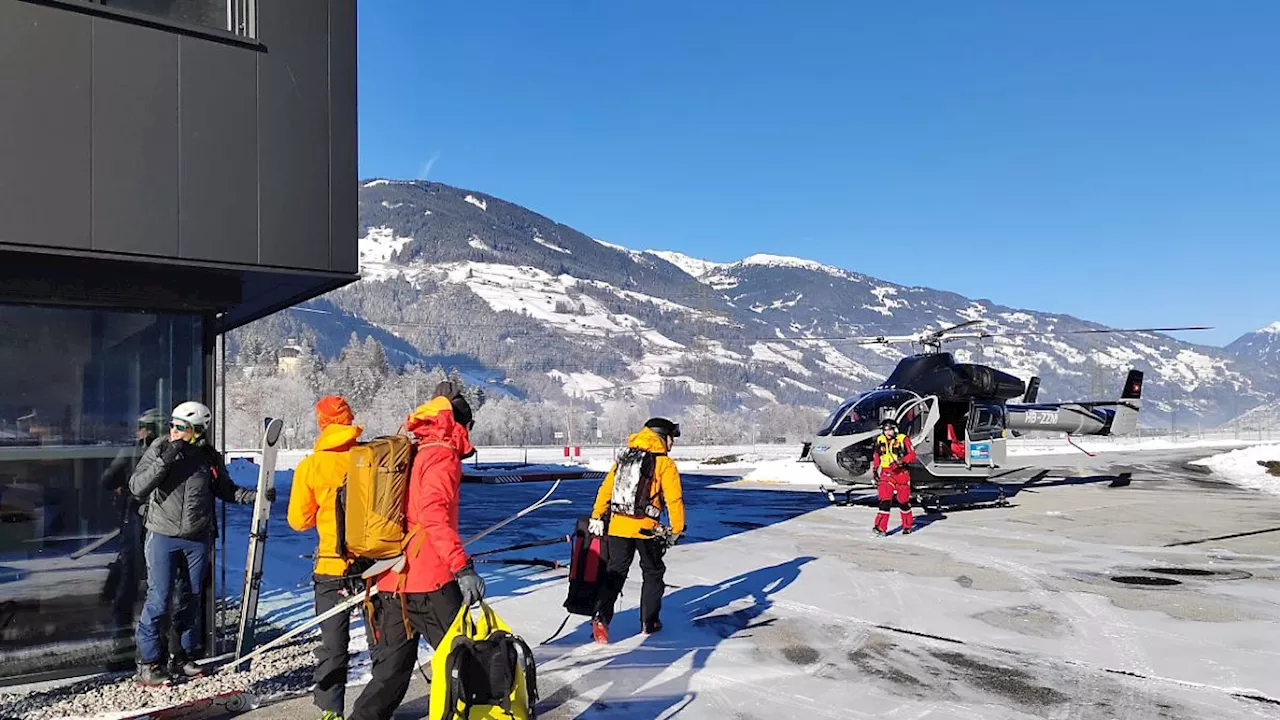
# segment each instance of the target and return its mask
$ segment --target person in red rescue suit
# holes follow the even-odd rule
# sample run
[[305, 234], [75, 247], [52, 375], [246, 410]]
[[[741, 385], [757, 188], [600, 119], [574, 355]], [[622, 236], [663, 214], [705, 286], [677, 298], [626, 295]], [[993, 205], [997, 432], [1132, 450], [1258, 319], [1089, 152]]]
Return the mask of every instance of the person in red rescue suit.
[[891, 505], [895, 502], [900, 510], [903, 535], [912, 532], [913, 518], [910, 504], [911, 488], [908, 464], [917, 460], [917, 456], [908, 437], [898, 431], [896, 423], [892, 420], [885, 420], [881, 425], [883, 433], [875, 438], [872, 468], [876, 478], [879, 507], [874, 524], [874, 533], [879, 537], [887, 533]]
[[437, 385], [435, 397], [409, 414], [405, 428], [418, 439], [407, 495], [407, 519], [412, 536], [405, 551], [405, 565], [401, 573], [387, 572], [379, 579], [374, 608], [375, 645], [371, 648], [372, 679], [356, 701], [350, 720], [388, 720], [405, 697], [417, 659], [419, 640], [423, 635], [433, 648], [438, 646], [464, 603], [469, 606], [484, 598], [485, 586], [464, 549], [458, 530], [459, 490], [462, 474], [461, 460], [475, 453], [468, 436], [472, 424], [472, 410], [456, 385], [446, 381]]

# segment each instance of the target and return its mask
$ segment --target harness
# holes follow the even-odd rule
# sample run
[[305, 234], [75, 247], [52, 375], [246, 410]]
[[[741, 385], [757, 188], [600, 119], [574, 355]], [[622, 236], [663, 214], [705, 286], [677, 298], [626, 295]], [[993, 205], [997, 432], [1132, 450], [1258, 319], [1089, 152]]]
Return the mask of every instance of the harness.
[[901, 461], [907, 454], [904, 434], [898, 433], [894, 438], [889, 439], [882, 434], [876, 437], [876, 448], [879, 458], [879, 466], [883, 469], [889, 468], [894, 464]]

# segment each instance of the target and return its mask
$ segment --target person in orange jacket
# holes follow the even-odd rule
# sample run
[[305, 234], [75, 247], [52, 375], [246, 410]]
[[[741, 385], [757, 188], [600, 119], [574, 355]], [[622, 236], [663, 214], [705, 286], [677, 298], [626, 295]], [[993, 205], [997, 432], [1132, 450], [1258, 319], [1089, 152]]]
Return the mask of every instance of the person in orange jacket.
[[[634, 558], [638, 551], [643, 582], [640, 601], [641, 629], [647, 636], [662, 629], [660, 614], [665, 583], [665, 566], [663, 554], [685, 530], [684, 506], [680, 478], [675, 464], [668, 455], [680, 433], [679, 425], [665, 418], [650, 418], [642, 430], [629, 437], [628, 449], [608, 473], [598, 491], [589, 525], [591, 534], [605, 536], [608, 562], [592, 623], [593, 637], [597, 643], [607, 643], [616, 600], [624, 585]], [[668, 514], [669, 536], [664, 537], [658, 521], [664, 506]]]
[[[350, 590], [345, 584], [348, 563], [337, 547], [336, 495], [345, 480], [351, 448], [357, 444], [363, 429], [354, 425], [354, 414], [343, 397], [332, 395], [321, 398], [314, 407], [320, 434], [313, 447], [313, 453], [304, 458], [295, 470], [288, 507], [288, 523], [294, 531], [303, 532], [315, 528], [318, 536], [313, 573], [316, 613], [320, 614], [334, 608]], [[323, 622], [321, 644], [316, 650], [317, 664], [314, 674], [313, 700], [322, 712], [322, 720], [341, 717], [344, 713], [349, 653], [350, 613], [341, 613]]]
[[437, 386], [434, 398], [416, 409], [408, 418], [405, 427], [417, 440], [407, 499], [407, 520], [411, 535], [405, 551], [405, 565], [401, 572], [386, 572], [379, 580], [374, 615], [376, 641], [371, 650], [372, 679], [357, 700], [350, 720], [387, 720], [402, 702], [410, 684], [422, 635], [433, 648], [438, 647], [464, 603], [469, 606], [484, 598], [485, 585], [463, 547], [458, 530], [459, 501], [463, 459], [475, 453], [468, 436], [473, 423], [471, 408], [455, 384], [445, 381]]

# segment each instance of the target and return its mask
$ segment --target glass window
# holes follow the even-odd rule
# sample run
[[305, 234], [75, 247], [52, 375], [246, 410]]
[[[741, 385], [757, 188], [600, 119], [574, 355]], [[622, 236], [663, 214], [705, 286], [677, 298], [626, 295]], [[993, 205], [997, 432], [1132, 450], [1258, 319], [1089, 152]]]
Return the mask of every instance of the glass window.
[[1002, 405], [975, 404], [973, 408], [973, 414], [971, 419], [969, 436], [971, 440], [986, 440], [1001, 437], [1005, 426], [1004, 409]]
[[881, 421], [887, 418], [894, 418], [898, 410], [904, 405], [914, 400], [916, 396], [908, 392], [896, 390], [883, 390], [869, 393], [859, 398], [831, 433], [837, 437], [876, 431]]
[[132, 661], [132, 630], [145, 593], [145, 571], [141, 551], [141, 519], [124, 489], [143, 444], [155, 435], [175, 403], [204, 396], [201, 318], [96, 310], [0, 305], [0, 510], [0, 681], [41, 672]]
[[98, 0], [100, 4], [110, 7], [158, 17], [170, 21], [234, 32], [248, 36], [252, 35], [250, 24], [252, 0]]

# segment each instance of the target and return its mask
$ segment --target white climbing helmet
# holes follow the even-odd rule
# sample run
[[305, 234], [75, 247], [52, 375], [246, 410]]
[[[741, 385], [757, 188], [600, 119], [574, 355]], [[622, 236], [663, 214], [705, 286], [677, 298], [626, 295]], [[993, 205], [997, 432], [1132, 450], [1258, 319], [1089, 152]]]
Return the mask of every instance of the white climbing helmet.
[[193, 425], [197, 433], [202, 433], [210, 424], [212, 415], [210, 409], [203, 404], [195, 401], [186, 401], [175, 407], [172, 413], [172, 418]]

